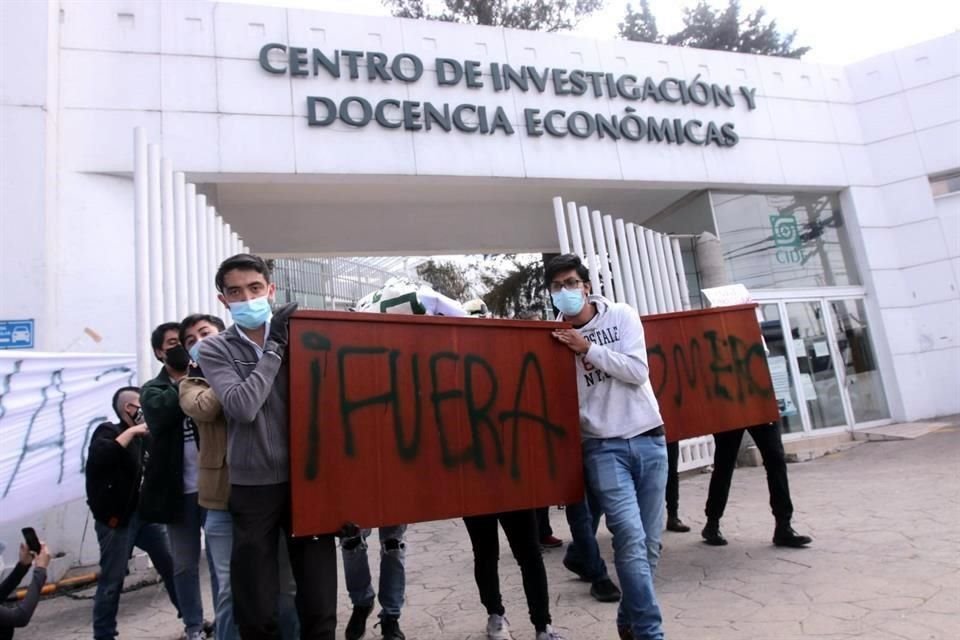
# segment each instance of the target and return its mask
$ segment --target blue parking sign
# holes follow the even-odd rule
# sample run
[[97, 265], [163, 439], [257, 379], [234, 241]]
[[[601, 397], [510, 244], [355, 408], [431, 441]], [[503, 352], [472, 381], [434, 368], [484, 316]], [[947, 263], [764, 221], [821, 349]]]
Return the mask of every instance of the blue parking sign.
[[0, 320], [0, 349], [29, 349], [34, 347], [35, 326], [33, 319], [25, 319], [23, 320]]

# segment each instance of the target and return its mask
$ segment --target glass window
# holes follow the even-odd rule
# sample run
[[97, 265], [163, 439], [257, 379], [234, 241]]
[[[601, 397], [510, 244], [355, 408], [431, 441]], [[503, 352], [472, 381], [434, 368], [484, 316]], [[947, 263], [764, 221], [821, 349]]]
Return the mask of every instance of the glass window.
[[954, 173], [930, 178], [931, 191], [934, 197], [946, 195], [953, 193], [960, 192], [960, 173]]
[[746, 194], [711, 192], [719, 238], [722, 243], [726, 267], [734, 282], [743, 284], [749, 289], [794, 288], [853, 285], [860, 283], [836, 195], [820, 193]]

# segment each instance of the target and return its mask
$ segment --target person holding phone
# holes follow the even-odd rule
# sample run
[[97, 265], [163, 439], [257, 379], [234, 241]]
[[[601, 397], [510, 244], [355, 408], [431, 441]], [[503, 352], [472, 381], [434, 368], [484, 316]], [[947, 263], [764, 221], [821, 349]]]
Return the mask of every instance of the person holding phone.
[[137, 513], [146, 449], [144, 442], [149, 436], [149, 429], [143, 418], [139, 387], [122, 387], [113, 396], [112, 405], [120, 423], [105, 422], [95, 429], [89, 446], [85, 468], [87, 501], [95, 520], [95, 529], [100, 549], [100, 573], [94, 598], [93, 627], [94, 639], [114, 639], [117, 634], [116, 616], [129, 558], [134, 546], [146, 551], [163, 581], [171, 603], [180, 611], [173, 579], [173, 562], [165, 529], [162, 525], [144, 522]]
[[[33, 528], [26, 528], [23, 535], [32, 544], [21, 543], [17, 565], [0, 585], [0, 601], [5, 601], [21, 582], [33, 564], [34, 567], [33, 575], [25, 597], [11, 606], [0, 606], [0, 640], [8, 640], [12, 638], [14, 629], [27, 626], [39, 601], [41, 590], [46, 581], [46, 573], [50, 560], [50, 555], [46, 545], [37, 539]], [[4, 549], [0, 544], [0, 555]]]

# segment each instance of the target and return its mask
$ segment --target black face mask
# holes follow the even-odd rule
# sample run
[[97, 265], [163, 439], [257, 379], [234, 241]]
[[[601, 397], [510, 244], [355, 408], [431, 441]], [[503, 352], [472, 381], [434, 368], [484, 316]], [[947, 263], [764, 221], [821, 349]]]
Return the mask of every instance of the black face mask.
[[177, 345], [168, 349], [164, 353], [164, 362], [172, 369], [178, 372], [183, 372], [187, 370], [191, 360], [188, 351], [181, 345]]

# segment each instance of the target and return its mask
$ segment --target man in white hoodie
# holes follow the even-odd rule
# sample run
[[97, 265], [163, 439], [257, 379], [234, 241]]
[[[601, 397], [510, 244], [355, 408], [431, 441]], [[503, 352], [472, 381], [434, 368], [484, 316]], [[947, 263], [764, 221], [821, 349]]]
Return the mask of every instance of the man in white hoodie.
[[612, 302], [591, 293], [588, 270], [574, 254], [556, 256], [546, 266], [545, 281], [561, 320], [572, 323], [575, 328], [555, 330], [553, 337], [576, 353], [580, 418], [585, 479], [606, 518], [607, 526], [613, 536], [614, 558], [622, 592], [617, 624], [621, 640], [663, 640], [662, 617], [655, 595], [653, 577], [660, 554], [660, 543], [664, 522], [664, 495], [667, 478], [667, 454], [663, 423], [650, 381], [643, 327], [637, 311], [627, 305]]

